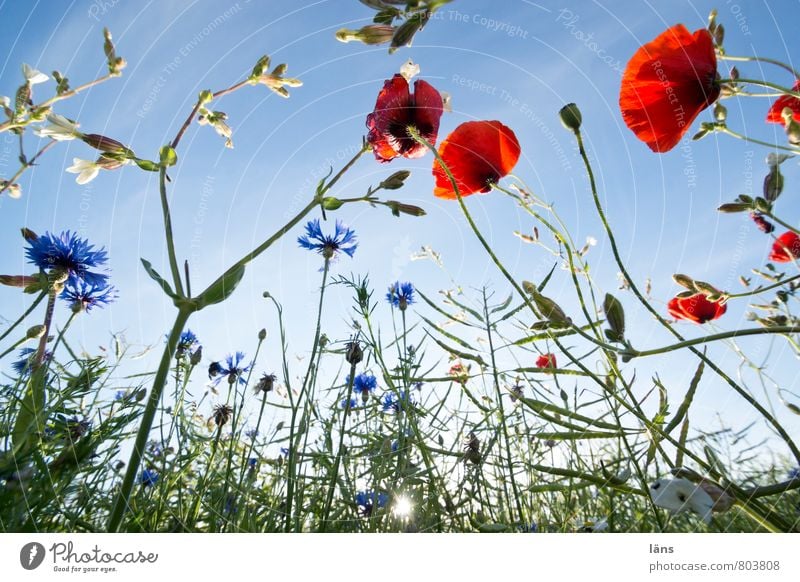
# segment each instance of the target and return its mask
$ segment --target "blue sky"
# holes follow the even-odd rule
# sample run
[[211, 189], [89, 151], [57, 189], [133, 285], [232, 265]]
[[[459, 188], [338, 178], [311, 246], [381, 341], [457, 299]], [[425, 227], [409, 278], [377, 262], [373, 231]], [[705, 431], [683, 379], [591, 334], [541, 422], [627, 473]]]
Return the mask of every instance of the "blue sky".
[[[585, 137], [605, 204], [627, 264], [639, 283], [651, 277], [654, 301], [661, 309], [677, 289], [669, 277], [677, 271], [738, 291], [738, 276], [764, 264], [772, 241], [741, 216], [719, 215], [715, 207], [741, 193], [759, 194], [767, 150], [725, 136], [711, 137], [663, 155], [655, 155], [624, 126], [617, 105], [621, 71], [637, 47], [679, 21], [692, 30], [705, 26], [708, 13], [716, 4], [726, 29], [728, 54], [769, 56], [793, 63], [791, 24], [800, 16], [797, 3], [782, 3], [779, 15], [765, 2], [548, 2], [458, 0], [442, 10], [409, 47], [387, 56], [385, 48], [336, 42], [335, 30], [366, 25], [372, 12], [356, 1], [132, 2], [128, 0], [71, 1], [0, 2], [0, 94], [12, 96], [21, 79], [19, 66], [23, 61], [47, 73], [58, 68], [76, 85], [103, 73], [102, 28], [107, 25], [128, 65], [121, 77], [58, 105], [58, 113], [79, 120], [84, 131], [104, 134], [130, 145], [140, 157], [156, 158], [159, 147], [173, 138], [201, 89], [218, 90], [244, 78], [263, 53], [289, 65], [288, 74], [304, 81], [285, 101], [262, 87], [249, 87], [214, 103], [214, 109], [228, 112], [235, 148], [230, 151], [210, 128], [192, 125], [179, 149], [180, 164], [171, 172], [171, 192], [179, 260], [190, 259], [194, 289], [200, 290], [231, 263], [282, 225], [289, 214], [305, 205], [321, 175], [341, 166], [360, 143], [379, 88], [410, 58], [421, 66], [423, 78], [452, 96], [453, 112], [443, 117], [440, 140], [464, 120], [497, 118], [516, 131], [524, 153], [515, 171], [540, 197], [553, 202], [577, 242], [592, 235], [599, 243], [588, 252], [596, 282], [605, 290], [617, 289], [617, 270], [593, 207], [573, 138], [560, 125], [556, 113], [564, 103], [576, 101], [583, 112]], [[159, 347], [174, 310], [137, 263], [142, 256], [167, 273], [156, 177], [133, 168], [102, 174], [86, 187], [64, 172], [74, 157], [90, 158], [94, 152], [79, 142], [61, 143], [22, 179], [23, 198], [0, 197], [0, 273], [29, 273], [18, 229], [24, 225], [38, 232], [71, 229], [108, 249], [120, 299], [113, 307], [81, 319], [72, 339], [90, 351], [107, 342], [109, 331], [123, 332], [130, 344]], [[367, 155], [333, 193], [344, 197], [358, 195], [396, 170], [410, 168], [413, 176], [397, 197], [427, 209], [426, 218], [394, 218], [386, 210], [351, 205], [334, 214], [357, 230], [361, 243], [354, 259], [342, 258], [334, 272], [369, 274], [378, 298], [394, 279], [411, 280], [431, 297], [456, 282], [467, 290], [489, 283], [504, 297], [509, 291], [469, 231], [455, 203], [432, 198], [431, 157], [381, 165]], [[239, 349], [252, 352], [257, 331], [264, 326], [272, 332], [262, 369], [279, 369], [274, 315], [261, 296], [266, 289], [283, 302], [290, 325], [291, 354], [308, 351], [319, 282], [319, 258], [297, 247], [298, 228], [250, 266], [232, 300], [197, 315], [189, 325], [202, 338], [208, 359]], [[530, 232], [532, 225], [508, 200], [494, 194], [468, 198], [470, 210], [510, 270], [520, 279], [539, 280], [553, 265], [552, 257], [538, 247], [521, 244], [512, 231]], [[731, 126], [759, 138], [783, 143], [782, 128], [763, 124], [767, 100], [726, 100]], [[744, 425], [750, 414], [711, 375], [697, 405], [710, 414], [725, 410], [728, 421]], [[745, 344], [770, 357], [775, 374], [789, 390], [797, 386], [796, 360], [782, 343], [759, 340]], [[622, 294], [635, 346], [652, 347], [669, 342], [628, 295]], [[676, 399], [688, 385], [695, 363], [677, 357], [642, 366], [642, 381], [656, 370], [673, 382]], [[329, 296], [324, 327], [329, 336], [344, 339], [351, 301], [348, 293], [335, 287]], [[27, 303], [14, 290], [0, 289], [2, 316], [13, 319]], [[570, 306], [575, 296], [566, 272], [557, 272], [548, 292]], [[0, 177], [13, 174], [16, 145], [0, 135]], [[750, 64], [739, 69], [789, 85], [792, 80], [783, 71]], [[408, 260], [424, 244], [442, 254], [446, 272], [429, 261]], [[747, 326], [742, 302], [731, 306], [720, 328]], [[794, 162], [785, 165], [788, 198], [798, 177]], [[718, 349], [723, 367], [736, 365], [731, 353]], [[779, 207], [790, 221], [795, 205], [784, 199]], [[35, 87], [40, 98], [50, 94], [52, 83]], [[701, 331], [683, 323], [681, 330], [691, 336]], [[30, 153], [38, 146], [34, 137], [25, 143]]]

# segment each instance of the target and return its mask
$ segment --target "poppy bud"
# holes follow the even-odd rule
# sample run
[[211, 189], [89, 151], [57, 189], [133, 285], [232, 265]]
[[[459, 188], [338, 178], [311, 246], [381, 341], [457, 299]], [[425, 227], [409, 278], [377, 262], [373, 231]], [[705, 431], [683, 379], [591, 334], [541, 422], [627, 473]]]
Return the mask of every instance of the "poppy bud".
[[724, 293], [710, 284], [706, 282], [700, 281], [695, 281], [694, 284], [696, 290], [710, 298], [712, 296], [720, 296]]
[[620, 302], [612, 295], [607, 293], [605, 296], [603, 306], [610, 329], [617, 338], [621, 339], [624, 337], [625, 329], [625, 316], [623, 308]]
[[401, 203], [397, 201], [390, 200], [385, 203], [391, 210], [393, 215], [399, 217], [401, 213], [413, 216], [420, 217], [426, 215], [426, 211], [420, 207], [412, 205]]
[[259, 331], [258, 336], [259, 341], [263, 341], [266, 339], [267, 335], [267, 330], [264, 328], [263, 328]]
[[576, 132], [579, 130], [582, 122], [582, 116], [578, 106], [574, 103], [569, 103], [560, 109], [559, 114], [561, 122], [565, 128]]
[[800, 125], [794, 119], [794, 115], [792, 109], [789, 107], [785, 107], [781, 113], [783, 119], [788, 140], [791, 145], [800, 145]]
[[729, 213], [735, 213], [742, 212], [750, 210], [752, 205], [748, 204], [738, 203], [725, 203], [718, 207], [718, 212]]
[[568, 326], [572, 323], [570, 318], [568, 318], [564, 312], [556, 302], [549, 298], [540, 294], [537, 290], [533, 294], [533, 300], [543, 317], [552, 323]]
[[727, 118], [727, 108], [719, 102], [717, 102], [714, 107], [713, 111], [716, 122], [724, 123]]
[[680, 274], [674, 274], [672, 278], [677, 284], [682, 286], [688, 289], [693, 290], [695, 289], [694, 280], [690, 277], [686, 275]]
[[784, 184], [784, 179], [782, 174], [779, 169], [778, 165], [770, 165], [770, 171], [764, 179], [763, 190], [764, 198], [769, 202], [774, 202], [782, 192]]
[[385, 180], [380, 183], [379, 186], [380, 188], [388, 190], [393, 190], [401, 188], [404, 184], [405, 180], [409, 177], [411, 172], [407, 170], [402, 170], [394, 173]]
[[202, 358], [202, 346], [200, 346], [190, 355], [190, 365], [195, 366], [199, 364]]

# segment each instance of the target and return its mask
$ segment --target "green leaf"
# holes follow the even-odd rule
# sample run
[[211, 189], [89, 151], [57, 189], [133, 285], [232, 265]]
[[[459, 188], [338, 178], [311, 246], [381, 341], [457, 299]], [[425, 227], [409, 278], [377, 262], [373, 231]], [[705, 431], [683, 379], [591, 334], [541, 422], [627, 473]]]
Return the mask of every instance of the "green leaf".
[[168, 282], [162, 278], [158, 272], [153, 268], [151, 263], [142, 258], [140, 260], [149, 276], [160, 285], [163, 290], [168, 296], [174, 300], [180, 299], [178, 295], [174, 292]]
[[245, 270], [245, 265], [237, 265], [225, 273], [214, 282], [195, 299], [198, 310], [205, 308], [206, 306], [222, 302], [230, 296], [238, 285], [243, 277]]
[[664, 434], [668, 434], [680, 424], [686, 415], [692, 402], [704, 370], [704, 362], [701, 361], [690, 384], [690, 386], [683, 400], [678, 408], [674, 417], [664, 429]]

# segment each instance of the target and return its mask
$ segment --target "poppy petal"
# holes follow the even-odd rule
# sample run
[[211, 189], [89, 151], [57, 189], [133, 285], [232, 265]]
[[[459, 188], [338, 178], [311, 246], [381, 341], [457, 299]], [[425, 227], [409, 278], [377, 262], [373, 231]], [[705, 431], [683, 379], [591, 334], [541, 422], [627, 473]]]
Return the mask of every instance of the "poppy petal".
[[727, 305], [724, 303], [710, 301], [702, 292], [688, 297], [675, 297], [669, 301], [667, 307], [669, 314], [676, 318], [691, 321], [695, 323], [702, 324], [720, 317], [727, 311]]
[[769, 256], [769, 260], [775, 262], [791, 262], [800, 257], [800, 237], [792, 231], [788, 231], [776, 239]]
[[647, 44], [640, 47], [628, 63], [622, 80], [619, 104], [625, 124], [655, 152], [665, 152], [675, 147], [701, 111], [716, 101], [720, 93], [713, 40], [709, 32], [704, 29], [691, 33], [680, 24], [672, 27]]
[[[782, 113], [783, 109], [787, 107], [792, 110], [795, 121], [800, 121], [800, 99], [789, 95], [783, 95], [777, 99], [768, 112], [766, 121], [770, 123], [784, 124]], [[791, 89], [796, 92], [800, 90], [800, 80], [797, 80]]]
[[438, 135], [439, 121], [443, 111], [443, 105], [440, 93], [427, 82], [421, 80], [415, 81], [415, 92], [412, 96], [407, 80], [401, 75], [397, 74], [391, 79], [386, 81], [377, 99], [374, 111], [366, 117], [369, 130], [367, 141], [373, 148], [373, 153], [378, 161], [387, 162], [397, 157], [415, 158], [423, 156], [428, 149], [417, 142], [409, 135], [408, 128], [413, 125], [426, 140], [434, 144]]
[[[440, 146], [439, 155], [452, 173], [461, 195], [464, 196], [479, 192], [489, 192], [492, 184], [498, 181], [512, 170], [518, 161], [521, 152], [519, 143], [513, 131], [498, 121], [473, 121], [464, 123], [457, 127]], [[438, 162], [434, 160], [433, 173], [435, 180], [434, 196], [446, 199], [457, 199], [448, 175]]]

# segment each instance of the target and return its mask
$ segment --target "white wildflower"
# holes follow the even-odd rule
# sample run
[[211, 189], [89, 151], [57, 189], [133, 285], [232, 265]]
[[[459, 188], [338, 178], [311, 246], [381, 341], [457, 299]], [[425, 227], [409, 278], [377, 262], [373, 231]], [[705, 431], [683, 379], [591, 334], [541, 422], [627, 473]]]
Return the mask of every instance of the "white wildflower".
[[673, 515], [686, 511], [692, 511], [701, 517], [706, 523], [710, 523], [712, 509], [714, 505], [714, 501], [702, 487], [682, 478], [672, 479], [664, 479], [657, 480], [650, 487], [650, 494], [655, 505], [669, 510]]
[[74, 139], [80, 136], [80, 132], [77, 132], [78, 124], [73, 122], [62, 116], [51, 112], [47, 117], [50, 124], [46, 126], [38, 128], [33, 132], [40, 137], [49, 137], [57, 141], [65, 141]]
[[31, 67], [27, 64], [23, 63], [22, 67], [22, 71], [25, 78], [27, 82], [31, 85], [33, 85], [45, 82], [50, 79], [47, 75]]

